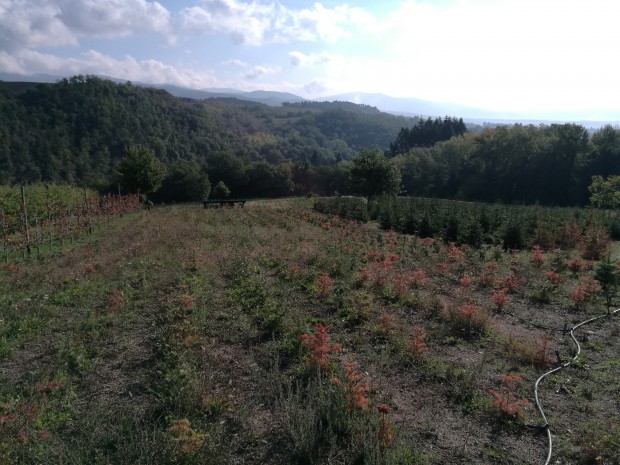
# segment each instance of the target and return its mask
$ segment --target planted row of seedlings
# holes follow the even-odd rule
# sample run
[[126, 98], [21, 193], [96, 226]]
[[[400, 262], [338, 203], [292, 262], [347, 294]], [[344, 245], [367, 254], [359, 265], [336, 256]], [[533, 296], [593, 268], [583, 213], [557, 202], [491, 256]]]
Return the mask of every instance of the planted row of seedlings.
[[[589, 209], [491, 204], [435, 199], [382, 197], [368, 202], [363, 198], [347, 197], [317, 198], [314, 209], [322, 213], [335, 214], [360, 221], [376, 220], [381, 228], [422, 237], [434, 237], [450, 242], [478, 247], [485, 245], [500, 245], [507, 249], [521, 249], [539, 246], [547, 250], [557, 248], [568, 250], [575, 248], [583, 242], [590, 243], [584, 246], [595, 248], [599, 242], [620, 239], [620, 217], [614, 212]], [[591, 258], [599, 258], [594, 251]]]
[[[462, 336], [471, 341], [495, 338], [508, 348], [509, 358], [519, 362], [529, 364], [538, 372], [572, 356], [572, 348], [568, 330], [577, 322], [597, 314], [603, 314], [610, 308], [612, 292], [618, 281], [618, 267], [609, 258], [612, 245], [608, 234], [576, 230], [573, 247], [545, 249], [536, 245], [526, 252], [515, 251], [505, 252], [502, 247], [483, 246], [475, 249], [465, 244], [458, 246], [453, 242], [447, 244], [447, 260], [434, 263], [436, 276], [425, 267], [419, 267], [403, 277], [403, 269], [397, 265], [404, 256], [397, 254], [374, 254], [360, 276], [363, 281], [369, 283], [385, 297], [409, 300], [412, 294], [420, 293], [421, 286], [444, 281], [448, 275], [453, 289], [439, 291], [442, 310], [438, 312]], [[523, 425], [536, 426], [542, 422], [528, 411], [531, 407], [527, 385], [536, 380], [536, 376], [511, 373], [499, 374], [500, 388], [486, 391], [493, 396], [491, 405], [509, 418], [520, 420]], [[613, 433], [605, 439], [598, 438], [589, 442], [573, 442], [573, 454], [585, 463], [593, 457], [600, 462], [606, 456], [619, 452], [618, 431], [616, 427]], [[537, 332], [539, 337], [507, 335], [504, 328], [496, 334], [495, 324], [507, 317]], [[405, 243], [431, 247], [437, 252], [444, 247], [441, 235], [437, 239], [400, 236]], [[416, 329], [410, 336], [410, 346], [419, 347], [419, 340], [428, 342], [429, 337]], [[400, 322], [394, 322], [391, 316], [384, 316], [381, 325], [396, 328]], [[559, 432], [566, 425], [554, 418], [554, 425]], [[488, 300], [480, 298], [480, 291], [488, 289]], [[491, 301], [493, 310], [480, 302]], [[597, 263], [590, 260], [605, 258]], [[618, 333], [613, 326], [609, 331]], [[569, 454], [565, 449], [559, 453]]]

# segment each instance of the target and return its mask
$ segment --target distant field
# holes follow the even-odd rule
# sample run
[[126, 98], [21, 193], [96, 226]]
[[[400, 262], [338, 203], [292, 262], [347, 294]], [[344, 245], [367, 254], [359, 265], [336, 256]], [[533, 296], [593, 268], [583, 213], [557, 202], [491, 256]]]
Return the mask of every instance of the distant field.
[[[578, 249], [545, 252], [534, 248], [510, 253], [491, 245], [475, 248], [411, 236], [313, 211], [311, 198], [246, 202], [245, 208], [204, 210], [200, 205], [163, 207], [128, 214], [111, 221], [63, 252], [40, 260], [11, 260], [0, 269], [0, 464], [543, 464], [548, 451], [546, 434], [535, 427], [543, 422], [534, 405], [534, 381], [560, 359], [567, 362], [575, 353], [574, 345], [563, 329], [607, 311], [603, 290], [594, 276], [601, 265], [580, 256]], [[603, 318], [576, 331], [583, 350], [577, 362], [542, 381], [539, 394], [553, 437], [552, 464], [620, 464], [620, 334], [618, 317]]]

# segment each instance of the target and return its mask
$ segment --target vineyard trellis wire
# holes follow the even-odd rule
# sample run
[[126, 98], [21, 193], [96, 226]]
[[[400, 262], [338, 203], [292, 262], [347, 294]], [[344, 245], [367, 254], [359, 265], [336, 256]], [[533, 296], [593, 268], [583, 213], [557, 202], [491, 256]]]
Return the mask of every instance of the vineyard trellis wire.
[[36, 251], [37, 256], [41, 256], [41, 247], [46, 244], [51, 249], [55, 243], [60, 243], [62, 248], [66, 241], [72, 241], [77, 237], [85, 233], [92, 233], [94, 227], [98, 226], [105, 220], [134, 211], [141, 206], [137, 195], [118, 195], [108, 194], [97, 197], [88, 197], [85, 190], [81, 205], [70, 205], [66, 200], [48, 199], [31, 211], [26, 202], [26, 190], [22, 185], [19, 208], [12, 211], [6, 211], [0, 208], [0, 244], [4, 262], [8, 263], [10, 257], [21, 252], [23, 258], [29, 257]]

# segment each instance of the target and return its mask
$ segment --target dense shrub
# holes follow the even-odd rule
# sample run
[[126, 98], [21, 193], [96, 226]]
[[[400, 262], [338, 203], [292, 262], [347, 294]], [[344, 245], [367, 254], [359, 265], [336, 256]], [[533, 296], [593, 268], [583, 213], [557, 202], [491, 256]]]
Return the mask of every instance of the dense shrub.
[[344, 196], [339, 196], [337, 197], [323, 197], [315, 199], [314, 208], [318, 212], [323, 213], [337, 215], [347, 219], [351, 219], [364, 222], [368, 220], [368, 203], [366, 199], [362, 197]]

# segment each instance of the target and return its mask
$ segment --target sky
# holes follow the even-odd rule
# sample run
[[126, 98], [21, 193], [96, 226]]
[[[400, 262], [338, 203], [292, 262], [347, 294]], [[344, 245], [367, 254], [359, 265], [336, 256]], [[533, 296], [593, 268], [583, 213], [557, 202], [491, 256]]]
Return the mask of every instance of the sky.
[[225, 88], [244, 90], [268, 90], [289, 92], [309, 99], [349, 92], [380, 93], [396, 97], [409, 97], [540, 117], [620, 121], [619, 55], [620, 45], [620, 0], [456, 0], [366, 1], [220, 0], [0, 0], [0, 72], [23, 75], [44, 74], [63, 76], [93, 74], [137, 82], [168, 84], [200, 89]]

